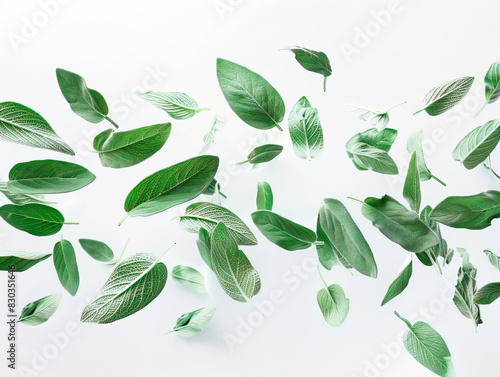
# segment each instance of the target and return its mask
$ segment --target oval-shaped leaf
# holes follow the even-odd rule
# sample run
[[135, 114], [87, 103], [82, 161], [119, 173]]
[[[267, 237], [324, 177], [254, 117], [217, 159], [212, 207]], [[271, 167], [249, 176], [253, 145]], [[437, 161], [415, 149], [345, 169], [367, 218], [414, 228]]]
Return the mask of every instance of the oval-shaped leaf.
[[484, 79], [485, 85], [485, 96], [488, 104], [494, 103], [500, 96], [500, 62], [495, 62], [491, 64], [491, 65]]
[[54, 245], [53, 258], [55, 268], [62, 286], [73, 296], [77, 293], [80, 280], [76, 257], [74, 249], [71, 243], [66, 240], [62, 240]]
[[317, 295], [317, 301], [325, 320], [330, 326], [340, 326], [345, 320], [348, 314], [350, 301], [345, 295], [343, 288], [337, 284], [333, 284], [320, 290]]
[[208, 231], [204, 228], [199, 228], [198, 238], [196, 242], [201, 257], [208, 267], [213, 270], [210, 252], [210, 235]]
[[410, 161], [406, 178], [404, 183], [403, 192], [403, 196], [409, 204], [411, 209], [417, 213], [419, 213], [420, 209], [421, 200], [420, 179], [420, 175], [418, 170], [417, 161], [417, 156], [416, 152], [413, 152]]
[[208, 306], [192, 312], [184, 314], [178, 318], [177, 322], [173, 330], [172, 330], [167, 333], [175, 332], [182, 336], [187, 337], [193, 336], [202, 331], [211, 320], [215, 314], [216, 310], [216, 306]]
[[0, 105], [0, 139], [10, 142], [21, 144], [33, 147], [51, 150], [74, 156], [76, 154], [69, 145], [57, 135], [51, 127], [43, 117], [32, 109], [18, 103], [12, 102], [2, 102]]
[[405, 261], [404, 265], [401, 271], [396, 278], [390, 285], [382, 301], [381, 306], [385, 305], [386, 303], [390, 301], [404, 291], [408, 285], [410, 279], [412, 274], [412, 263], [411, 256], [409, 256], [409, 262]]
[[258, 182], [257, 189], [257, 196], [256, 200], [257, 210], [267, 210], [271, 211], [273, 207], [273, 195], [271, 187], [268, 182]]
[[241, 120], [253, 127], [260, 129], [269, 129], [275, 127], [280, 128], [279, 123], [283, 120], [285, 113], [285, 105], [282, 98], [272, 85], [268, 81], [258, 74], [242, 66], [224, 59], [217, 58], [217, 76], [220, 87], [228, 103], [231, 108]]
[[239, 245], [256, 245], [258, 242], [255, 236], [245, 223], [236, 215], [232, 212], [225, 208], [215, 204], [207, 202], [201, 202], [192, 204], [186, 208], [186, 213], [180, 217], [180, 225], [186, 230], [197, 234], [202, 227], [212, 233], [218, 223], [223, 222], [226, 226], [230, 234]]
[[283, 150], [283, 146], [279, 145], [271, 144], [265, 144], [267, 145], [262, 145], [255, 148], [251, 151], [247, 157], [247, 160], [240, 162], [236, 163], [236, 165], [241, 165], [247, 163], [255, 164], [268, 162], [272, 160], [280, 154]]
[[188, 266], [178, 265], [172, 269], [171, 274], [172, 278], [182, 284], [185, 285], [194, 291], [200, 293], [207, 293], [204, 276], [200, 272], [193, 268]]
[[56, 160], [36, 160], [17, 164], [9, 171], [9, 181], [7, 184], [8, 192], [16, 194], [53, 194], [71, 192], [82, 188], [93, 182], [96, 178], [94, 174], [82, 166], [68, 162]]
[[124, 208], [129, 216], [149, 216], [161, 212], [174, 206], [188, 201], [194, 199], [203, 192], [213, 179], [217, 170], [219, 163], [219, 157], [206, 155], [192, 158], [159, 171], [147, 177], [134, 187], [128, 195], [125, 201]]
[[54, 314], [58, 307], [62, 298], [62, 294], [54, 294], [42, 298], [28, 304], [23, 308], [21, 313], [17, 321], [32, 326], [38, 325], [45, 322]]
[[365, 143], [356, 142], [347, 146], [347, 154], [353, 161], [356, 167], [360, 170], [371, 170], [383, 174], [394, 175], [399, 173], [397, 165], [387, 152]]
[[255, 270], [246, 256], [238, 247], [224, 223], [219, 222], [212, 233], [211, 242], [211, 251], [210, 249], [212, 267], [219, 283], [225, 292], [233, 299], [240, 302], [247, 302], [260, 291], [261, 285], [260, 277], [257, 271]]
[[81, 322], [106, 323], [111, 323], [129, 316], [142, 309], [155, 299], [162, 292], [167, 280], [167, 268], [155, 255], [147, 253], [135, 254], [118, 264], [104, 285], [94, 298], [90, 301], [84, 309], [81, 318]]
[[7, 271], [12, 270], [16, 272], [21, 272], [25, 271], [51, 256], [51, 254], [35, 253], [31, 252], [13, 251], [0, 251], [0, 270]]
[[88, 239], [79, 239], [78, 241], [83, 249], [94, 259], [98, 261], [104, 262], [108, 262], [112, 261], [114, 257], [114, 253], [109, 247], [109, 246], [102, 242], [96, 240]]
[[312, 244], [316, 242], [316, 234], [311, 230], [305, 227], [283, 217], [273, 212], [266, 210], [260, 210], [252, 213], [252, 219], [257, 227], [268, 240], [286, 250], [291, 251], [309, 248]]
[[289, 115], [288, 122], [288, 126], [295, 154], [299, 157], [305, 159], [311, 159], [316, 157], [320, 154], [324, 147], [323, 133], [317, 109], [312, 107], [306, 97], [301, 97], [292, 109]]
[[496, 282], [487, 284], [477, 291], [474, 295], [474, 300], [475, 304], [486, 305], [490, 304], [496, 300], [500, 297], [500, 282]]
[[3, 187], [0, 182], [0, 192], [5, 195], [5, 196], [11, 203], [16, 204], [21, 204], [19, 205], [26, 204], [34, 203], [49, 204], [56, 204], [45, 201], [43, 195], [38, 195], [16, 194], [12, 194], [8, 192], [6, 188], [7, 184], [5, 183]]
[[443, 83], [433, 88], [424, 98], [424, 108], [415, 112], [414, 115], [425, 110], [430, 116], [437, 116], [449, 110], [461, 101], [469, 91], [475, 77], [466, 76]]
[[285, 48], [282, 50], [289, 50], [295, 54], [295, 58], [300, 65], [307, 70], [323, 75], [324, 77], [323, 89], [326, 93], [326, 80], [332, 73], [332, 71], [329, 59], [325, 53], [320, 51], [316, 51], [309, 49], [297, 46], [293, 47]]
[[7, 223], [16, 228], [36, 236], [47, 236], [55, 234], [60, 231], [65, 221], [64, 216], [56, 209], [45, 205], [32, 203], [34, 204], [16, 205], [10, 205], [10, 204], [0, 207], [0, 215]]
[[427, 181], [432, 178], [444, 186], [446, 186], [446, 184], [438, 178], [433, 175], [430, 171], [426, 165], [422, 146], [423, 132], [424, 131], [420, 130], [408, 137], [407, 145], [407, 149], [410, 154], [416, 152], [417, 160], [417, 165], [421, 181]]
[[500, 257], [493, 253], [491, 250], [487, 249], [485, 250], [484, 251], [485, 255], [487, 256], [491, 264], [499, 271], [500, 271]]
[[143, 93], [139, 93], [139, 96], [153, 105], [167, 112], [173, 119], [180, 120], [191, 118], [197, 113], [204, 110], [210, 110], [205, 108], [199, 108], [197, 102], [185, 93], [175, 92], [147, 92]]

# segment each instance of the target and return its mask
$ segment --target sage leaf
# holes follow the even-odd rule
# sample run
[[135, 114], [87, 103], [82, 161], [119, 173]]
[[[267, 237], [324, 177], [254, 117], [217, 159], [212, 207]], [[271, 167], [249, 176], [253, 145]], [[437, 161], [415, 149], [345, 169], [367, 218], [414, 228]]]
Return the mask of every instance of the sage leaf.
[[115, 168], [123, 168], [135, 165], [149, 158], [159, 151], [165, 144], [171, 132], [171, 123], [165, 123], [143, 127], [128, 131], [120, 132], [113, 132], [113, 130], [109, 129], [99, 134], [94, 138], [93, 147], [98, 153], [102, 165], [106, 167]]
[[389, 152], [398, 134], [397, 130], [389, 128], [385, 128], [381, 130], [377, 130], [376, 128], [371, 128], [355, 135], [351, 138], [351, 142], [355, 143], [356, 142], [364, 143], [387, 152]]
[[319, 260], [326, 269], [331, 269], [333, 265], [341, 264], [350, 266], [366, 276], [376, 278], [377, 274], [377, 266], [372, 251], [358, 227], [343, 204], [339, 201], [335, 199], [324, 199], [320, 208], [318, 215], [318, 241], [323, 241], [323, 244], [316, 244]]
[[55, 268], [61, 285], [73, 296], [77, 293], [80, 281], [76, 257], [74, 249], [72, 245], [69, 241], [63, 239], [55, 244], [53, 252], [53, 259]]
[[189, 159], [159, 171], [147, 177], [134, 187], [128, 195], [125, 201], [124, 208], [128, 215], [132, 217], [139, 216], [149, 216], [166, 210], [176, 205], [186, 202], [195, 198], [203, 192], [213, 179], [217, 170], [219, 163], [219, 158], [215, 156], [204, 155]]
[[109, 262], [113, 260], [114, 254], [112, 250], [103, 242], [91, 239], [78, 239], [81, 246], [87, 253], [90, 256], [94, 259], [101, 262]]
[[498, 144], [500, 140], [500, 120], [491, 120], [485, 124], [476, 128], [469, 133], [459, 142], [454, 150], [452, 155], [455, 160], [461, 162], [468, 169], [472, 169], [487, 159]]
[[75, 153], [69, 145], [62, 139], [58, 136], [44, 118], [39, 114], [33, 110], [23, 105], [13, 102], [2, 102], [0, 105], [0, 139], [11, 142], [28, 146], [56, 151], [70, 155], [75, 155]]
[[413, 152], [409, 165], [407, 175], [404, 183], [403, 192], [403, 196], [409, 204], [411, 209], [419, 214], [421, 201], [420, 178], [417, 163], [417, 157], [416, 152]]
[[321, 278], [325, 286], [326, 287], [317, 292], [317, 302], [325, 320], [330, 326], [336, 327], [341, 325], [345, 320], [349, 311], [350, 300], [346, 298], [344, 290], [340, 285], [334, 284], [328, 286], [325, 282], [321, 276]]
[[78, 190], [93, 182], [96, 178], [94, 174], [82, 166], [69, 162], [54, 160], [36, 160], [17, 164], [9, 171], [9, 180], [7, 184], [8, 193], [17, 194], [51, 194], [64, 193]]
[[485, 87], [485, 93], [486, 101], [479, 111], [475, 116], [476, 118], [486, 105], [493, 103], [499, 99], [500, 95], [500, 61], [492, 63], [487, 72], [484, 79]]
[[209, 110], [205, 108], [199, 108], [197, 102], [185, 93], [175, 92], [147, 92], [143, 93], [139, 93], [139, 96], [156, 107], [163, 110], [174, 119], [178, 120], [182, 120], [190, 118], [200, 111]]
[[500, 217], [500, 191], [494, 191], [492, 190], [474, 195], [466, 196], [452, 196], [448, 197], [439, 203], [432, 211], [430, 215], [435, 221], [454, 228], [477, 229], [483, 229], [489, 227], [493, 219]]
[[182, 336], [187, 337], [193, 336], [202, 331], [211, 320], [215, 314], [216, 310], [216, 306], [209, 306], [184, 314], [178, 318], [177, 322], [173, 330], [172, 330], [167, 333], [175, 332]]
[[307, 159], [311, 159], [317, 157], [324, 148], [323, 133], [317, 109], [312, 107], [306, 97], [302, 97], [293, 107], [289, 115], [288, 122], [288, 126], [295, 154], [300, 158]]
[[28, 304], [23, 308], [17, 322], [21, 322], [27, 325], [35, 326], [45, 322], [54, 314], [58, 307], [62, 298], [62, 294], [53, 294], [35, 301]]
[[172, 278], [178, 282], [188, 287], [194, 291], [200, 293], [207, 293], [205, 285], [205, 280], [203, 275], [195, 269], [189, 266], [177, 265], [172, 269], [171, 274]]
[[203, 260], [211, 270], [213, 270], [210, 252], [210, 233], [204, 228], [199, 228], [198, 238], [196, 242], [200, 255]]
[[257, 147], [252, 150], [247, 157], [247, 160], [240, 162], [236, 163], [236, 165], [241, 165], [247, 163], [253, 164], [264, 163], [271, 161], [281, 153], [284, 147], [280, 145], [270, 144], [266, 144]]
[[405, 260], [403, 267], [400, 272], [397, 276], [395, 280], [391, 283], [382, 301], [381, 306], [385, 305], [387, 303], [396, 297], [405, 290], [409, 283], [412, 273], [412, 262], [411, 255]]
[[500, 271], [500, 257], [498, 256], [488, 249], [484, 250], [485, 255], [487, 256], [491, 264], [499, 271]]
[[216, 191], [221, 196], [225, 198], [227, 198], [227, 196], [221, 192], [220, 191], [220, 185], [216, 179], [214, 178], [202, 193], [203, 194], [212, 196], [216, 194]]
[[6, 271], [13, 270], [16, 272], [22, 272], [27, 270], [51, 256], [51, 254], [38, 253], [17, 251], [0, 251], [0, 271]]
[[6, 188], [8, 184], [0, 183], [0, 192], [5, 195], [5, 196], [11, 203], [16, 204], [21, 204], [19, 205], [32, 203], [47, 204], [56, 204], [49, 202], [45, 201], [43, 195], [14, 194], [9, 193]]
[[474, 303], [480, 305], [487, 305], [492, 303], [500, 297], [500, 282], [495, 282], [487, 284], [478, 290], [474, 295]]
[[215, 140], [215, 137], [223, 123], [221, 119], [216, 114], [214, 117], [213, 123], [208, 133], [204, 135], [203, 140], [203, 144], [202, 148], [199, 153], [199, 155], [206, 154]]
[[47, 236], [55, 234], [61, 230], [63, 224], [76, 224], [74, 223], [66, 223], [63, 215], [56, 209], [45, 205], [32, 203], [34, 204], [16, 205], [5, 205], [0, 208], [0, 215], [7, 223], [16, 228], [36, 236]]
[[257, 227], [268, 240], [286, 250], [291, 251], [299, 250], [308, 248], [316, 242], [316, 234], [311, 230], [305, 227], [283, 217], [273, 212], [266, 210], [259, 210], [252, 213], [252, 220]]
[[271, 187], [268, 182], [258, 182], [257, 189], [257, 196], [256, 200], [257, 210], [267, 210], [271, 211], [273, 207], [273, 195]]
[[408, 138], [407, 145], [407, 149], [410, 154], [413, 154], [413, 152], [416, 152], [417, 158], [417, 165], [419, 172], [421, 181], [427, 181], [432, 178], [444, 186], [446, 186], [446, 184], [438, 178], [432, 174], [426, 165], [422, 145], [423, 131], [419, 130]]
[[324, 92], [326, 92], [326, 81], [328, 77], [332, 74], [332, 70], [329, 59], [325, 53], [320, 51], [316, 51], [309, 49], [297, 46], [293, 47], [285, 48], [282, 50], [289, 50], [295, 54], [295, 58], [300, 65], [307, 70], [313, 72], [320, 74], [324, 76], [323, 87]]
[[395, 315], [403, 321], [410, 328], [404, 333], [403, 340], [403, 344], [412, 357], [422, 365], [439, 376], [444, 377], [455, 377], [454, 368], [451, 359], [451, 354], [444, 340], [439, 333], [428, 324], [421, 321], [416, 322], [412, 325], [408, 320], [399, 315], [396, 311]]
[[192, 204], [186, 208], [186, 213], [180, 217], [180, 225], [187, 231], [195, 233], [199, 232], [200, 228], [204, 228], [211, 233], [219, 222], [223, 222], [226, 226], [229, 233], [238, 245], [256, 245], [258, 242], [255, 236], [245, 223], [239, 217], [229, 210], [223, 207], [207, 202], [201, 202]]
[[255, 270], [246, 256], [238, 247], [225, 224], [221, 222], [217, 224], [212, 234], [210, 254], [212, 267], [219, 283], [225, 292], [233, 299], [240, 302], [247, 302], [260, 291], [261, 285], [260, 277], [257, 271]]
[[374, 127], [378, 127], [382, 130], [386, 128], [386, 127], [389, 122], [389, 111], [396, 107], [407, 103], [403, 102], [392, 106], [388, 109], [384, 111], [385, 110], [379, 110], [367, 108], [366, 107], [353, 104], [346, 104], [354, 109], [352, 111], [356, 113], [361, 120], [367, 121]]
[[437, 116], [449, 110], [457, 104], [466, 96], [470, 89], [474, 80], [474, 77], [467, 76], [445, 82], [435, 87], [429, 92], [427, 94], [424, 99], [424, 107], [414, 113], [414, 115], [425, 110], [430, 116]]
[[416, 213], [407, 209], [393, 198], [385, 194], [381, 199], [370, 197], [366, 198], [362, 206], [362, 214], [377, 228], [388, 238], [408, 251], [417, 253], [425, 251], [439, 243], [439, 240], [435, 233], [424, 223], [420, 219]]
[[154, 254], [146, 253], [139, 253], [133, 255], [119, 263], [101, 289], [97, 294], [87, 305], [82, 312], [81, 319], [82, 322], [88, 322], [105, 324], [117, 321], [131, 315], [147, 306], [150, 303], [160, 294], [166, 284], [168, 272], [165, 264], [159, 261], [162, 257], [157, 258]]
[[439, 243], [431, 248], [422, 253], [418, 253], [416, 254], [420, 261], [425, 265], [429, 266], [434, 265], [440, 274], [441, 273], [439, 263], [437, 263], [438, 257], [442, 257], [444, 259], [444, 263], [449, 264], [453, 255], [453, 251], [449, 249], [446, 241], [442, 237], [440, 228], [439, 224], [430, 217], [432, 210], [431, 206], [427, 206], [422, 209], [420, 215], [420, 219], [435, 233], [439, 240]]
[[280, 130], [282, 130], [279, 124], [283, 119], [285, 114], [285, 105], [280, 95], [277, 91], [268, 81], [258, 74], [242, 66], [224, 59], [217, 58], [217, 78], [221, 89], [230, 107], [242, 121], [255, 128], [262, 129], [269, 129], [276, 127]]

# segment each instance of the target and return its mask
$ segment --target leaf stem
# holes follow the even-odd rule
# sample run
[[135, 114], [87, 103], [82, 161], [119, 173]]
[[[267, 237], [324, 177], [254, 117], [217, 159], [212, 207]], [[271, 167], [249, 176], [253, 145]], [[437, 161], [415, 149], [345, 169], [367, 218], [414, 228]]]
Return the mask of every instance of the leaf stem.
[[327, 290], [328, 290], [328, 286], [325, 281], [321, 273], [319, 265], [317, 263], [317, 270], [322, 282]]
[[435, 176], [431, 174], [431, 178], [432, 178], [441, 184], [441, 185], [446, 186], [446, 183], [441, 180]]
[[385, 113], [387, 113], [391, 110], [394, 109], [394, 108], [407, 103], [406, 101], [402, 102], [396, 104], [392, 106], [388, 109], [387, 109]]
[[250, 161], [248, 160], [244, 160], [246, 161], [243, 161], [235, 163], [235, 165], [240, 166], [238, 165], [242, 165]]
[[196, 111], [194, 112], [209, 111], [212, 109], [208, 108], [199, 108], [194, 110]]
[[219, 193], [223, 198], [227, 199], [227, 196], [223, 193], [219, 191]]
[[284, 131], [283, 130], [279, 124], [277, 123], [275, 125], [280, 131]]
[[128, 218], [128, 214], [127, 214], [121, 219], [120, 219], [117, 225], [120, 226], [122, 225], [124, 221]]
[[365, 204], [363, 203], [365, 202], [358, 199], [348, 196], [346, 197], [351, 200], [352, 200], [361, 204]]
[[500, 179], [500, 175], [499, 175], [493, 170], [491, 162], [491, 158], [492, 157], [488, 156], [488, 164], [484, 163], [484, 166], [493, 173], [496, 177]]
[[120, 263], [122, 259], [128, 244], [130, 240], [130, 237], [126, 242], [117, 261], [116, 260], [116, 265], [118, 265]]
[[324, 76], [323, 85], [323, 89], [325, 93], [326, 91], [326, 86], [327, 80], [327, 76]]
[[176, 245], [176, 243], [173, 243], [170, 247], [165, 250], [156, 260], [154, 263], [155, 266], [164, 256], [164, 255]]
[[80, 225], [80, 223], [78, 222], [63, 222], [63, 225]]
[[7, 188], [7, 182], [0, 182], [0, 190], [8, 191]]
[[426, 254], [431, 261], [432, 264], [437, 273], [441, 276], [442, 274], [442, 270], [439, 264], [440, 263], [437, 263], [435, 258], [431, 255], [430, 251], [426, 250], [428, 251], [425, 251]]
[[397, 311], [394, 311], [394, 314], [401, 320], [411, 329], [411, 325], [409, 321], [405, 318], [400, 315]]
[[413, 115], [415, 115], [425, 110], [425, 108], [424, 108], [422, 109], [421, 109], [413, 113]]
[[475, 116], [472, 118], [474, 119], [480, 114], [485, 107], [488, 102], [489, 101], [486, 101]]
[[117, 129], [120, 127], [112, 120], [112, 119], [107, 116], [105, 116], [105, 119], [109, 122]]
[[312, 245], [321, 246], [325, 245], [324, 244], [324, 241], [316, 241], [312, 243]]

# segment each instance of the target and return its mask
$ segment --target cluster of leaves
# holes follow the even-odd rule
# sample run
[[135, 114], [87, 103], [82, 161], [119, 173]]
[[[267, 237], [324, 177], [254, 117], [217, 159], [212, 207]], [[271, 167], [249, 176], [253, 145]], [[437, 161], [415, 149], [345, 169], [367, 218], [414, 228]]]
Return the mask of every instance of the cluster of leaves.
[[[204, 145], [199, 155], [165, 168], [146, 177], [131, 190], [124, 202], [125, 217], [151, 216], [195, 199], [203, 194], [213, 196], [212, 202], [200, 201], [188, 205], [178, 220], [182, 228], [199, 236], [196, 242], [201, 258], [214, 274], [224, 292], [236, 302], [249, 302], [261, 289], [261, 277], [240, 247], [257, 245], [258, 239], [238, 215], [221, 205], [220, 186], [215, 177], [219, 166], [219, 157], [206, 154], [217, 135], [220, 120], [215, 117], [212, 127], [203, 140]], [[403, 292], [410, 282], [416, 257], [424, 266], [433, 266], [438, 272], [451, 261], [454, 253], [442, 236], [440, 225], [469, 229], [484, 229], [500, 216], [500, 191], [490, 191], [468, 196], [450, 196], [433, 208], [422, 205], [421, 182], [433, 179], [444, 185], [426, 166], [422, 145], [422, 130], [408, 138], [407, 149], [411, 156], [402, 194], [409, 208], [390, 196], [368, 197], [361, 201], [361, 212], [382, 234], [408, 252], [401, 271], [390, 285], [380, 305], [385, 305]], [[378, 270], [374, 255], [362, 232], [343, 203], [336, 198], [325, 198], [318, 211], [316, 231], [288, 219], [273, 211], [274, 198], [271, 186], [266, 181], [257, 184], [256, 209], [251, 215], [253, 223], [270, 242], [287, 251], [303, 250], [315, 246], [320, 265], [327, 270], [337, 267], [351, 269], [371, 278], [377, 278]], [[80, 165], [58, 160], [20, 162], [9, 171], [9, 181], [0, 183], [0, 191], [13, 203], [0, 207], [0, 216], [13, 227], [35, 236], [49, 236], [58, 233], [66, 222], [62, 214], [45, 200], [43, 195], [66, 193], [84, 188], [95, 180], [95, 175]], [[164, 290], [169, 270], [160, 257], [150, 253], [139, 253], [115, 260], [113, 251], [103, 242], [90, 239], [79, 239], [80, 246], [94, 259], [114, 267], [108, 279], [82, 312], [81, 322], [110, 323], [127, 317], [147, 306]], [[103, 167], [121, 169], [136, 165], [153, 156], [165, 145], [172, 127], [170, 121], [117, 133], [118, 125], [108, 116], [109, 110], [103, 95], [88, 87], [82, 76], [57, 68], [57, 80], [62, 93], [74, 113], [91, 123], [109, 122], [113, 126], [97, 135], [93, 145]], [[218, 59], [216, 72], [220, 88], [231, 109], [246, 124], [261, 130], [278, 128], [285, 117], [285, 103], [276, 89], [260, 75], [243, 66], [224, 59]], [[397, 130], [388, 127], [390, 109], [383, 111], [354, 106], [361, 120], [370, 122], [372, 127], [356, 134], [346, 142], [346, 153], [357, 169], [384, 174], [399, 174], [398, 167], [389, 154], [398, 134]], [[72, 155], [73, 151], [38, 113], [20, 104], [5, 102], [0, 104], [0, 139]], [[396, 313], [409, 326], [403, 340], [407, 350], [416, 360], [438, 375], [452, 377], [454, 373], [449, 349], [439, 334], [425, 322], [411, 323]], [[312, 107], [306, 97], [301, 97], [288, 113], [288, 127], [294, 153], [301, 159], [315, 159], [324, 149], [323, 131], [317, 109]], [[500, 296], [500, 282], [490, 283], [477, 290], [476, 271], [464, 249], [457, 248], [462, 260], [455, 290], [454, 301], [459, 311], [477, 325], [482, 323], [479, 305], [490, 304]], [[486, 161], [500, 140], [500, 120], [492, 120], [471, 131], [454, 149], [453, 158], [471, 170]], [[471, 88], [474, 77], [462, 77], [436, 86], [425, 96], [422, 110], [433, 117], [443, 114], [462, 100]], [[318, 264], [318, 270], [323, 286], [317, 293], [318, 306], [326, 322], [332, 326], [339, 326], [347, 319], [350, 303], [341, 285], [325, 283]], [[73, 296], [77, 293], [80, 280], [75, 249], [70, 241], [61, 238], [54, 246], [52, 257], [61, 285]], [[165, 112], [174, 120], [189, 119], [202, 110], [194, 99], [183, 93], [146, 92], [138, 95]], [[48, 320], [56, 310], [62, 298], [62, 294], [52, 294], [26, 305], [19, 319], [26, 324], [37, 325]], [[184, 336], [191, 336], [203, 330], [215, 314], [217, 308], [212, 305], [180, 315], [172, 331]], [[324, 53], [300, 47], [289, 48], [304, 69], [323, 75], [326, 92], [326, 80], [332, 73], [329, 59]], [[49, 258], [51, 254], [24, 252], [0, 252], [0, 270], [24, 271]], [[190, 266], [178, 265], [171, 270], [172, 279], [198, 293], [207, 293], [204, 275]], [[266, 144], [254, 148], [242, 163], [258, 164], [270, 162], [282, 152], [283, 145]], [[486, 103], [494, 103], [500, 95], [500, 63], [494, 63], [486, 75]], [[500, 270], [500, 258], [487, 249], [485, 253], [493, 266]]]

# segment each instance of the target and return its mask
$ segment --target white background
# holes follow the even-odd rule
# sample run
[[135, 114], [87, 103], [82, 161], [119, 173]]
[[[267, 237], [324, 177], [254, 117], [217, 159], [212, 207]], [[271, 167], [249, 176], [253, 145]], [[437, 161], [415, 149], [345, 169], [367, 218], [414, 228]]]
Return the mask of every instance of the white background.
[[[33, 371], [11, 375], [56, 376], [323, 376], [356, 377], [367, 376], [408, 377], [433, 375], [394, 343], [406, 326], [392, 314], [394, 310], [414, 320], [425, 319], [444, 337], [451, 351], [458, 376], [498, 377], [499, 302], [482, 308], [483, 323], [476, 334], [471, 320], [464, 318], [449, 299], [460, 262], [458, 256], [441, 276], [416, 261], [411, 284], [401, 296], [381, 308], [382, 297], [404, 261], [407, 252], [381, 235], [360, 213], [360, 205], [347, 199], [388, 194], [400, 201], [407, 162], [406, 139], [414, 132], [423, 128], [429, 169], [448, 184], [446, 188], [434, 181], [422, 183], [424, 203], [434, 206], [448, 195], [466, 195], [499, 188], [499, 181], [481, 166], [469, 172], [450, 157], [457, 142], [473, 128], [496, 117], [500, 104], [488, 105], [478, 119], [471, 119], [484, 100], [483, 78], [490, 64], [498, 59], [499, 2], [419, 1], [266, 1], [262, 0], [122, 1], [73, 0], [45, 12], [41, 4], [48, 2], [3, 0], [0, 13], [0, 101], [18, 101], [38, 111], [77, 152], [76, 158], [4, 142], [0, 143], [1, 178], [18, 162], [45, 158], [64, 159], [84, 165], [98, 176], [94, 183], [81, 191], [52, 197], [68, 221], [80, 221], [80, 226], [63, 226], [62, 235], [76, 246], [82, 286], [73, 298], [59, 284], [51, 259], [18, 276], [19, 307], [56, 291], [65, 295], [58, 311], [47, 323], [36, 327], [19, 325], [18, 365]], [[118, 228], [126, 195], [144, 176], [198, 154], [215, 112], [226, 120], [210, 152], [221, 157], [219, 176], [228, 199], [222, 203], [247, 222], [260, 240], [258, 246], [243, 249], [262, 276], [263, 287], [255, 302], [268, 301], [273, 290], [283, 291], [284, 301], [240, 344], [229, 347], [224, 337], [237, 335], [242, 322], [255, 317], [254, 306], [230, 301], [201, 260], [195, 245], [196, 236], [180, 229], [174, 217], [183, 212], [186, 204], [148, 218], [131, 218]], [[315, 230], [317, 211], [323, 197], [338, 198], [345, 203], [370, 243], [379, 266], [379, 277], [375, 280], [337, 268], [323, 273], [327, 282], [341, 284], [351, 301], [350, 315], [339, 329], [326, 325], [315, 301], [322, 284], [315, 269], [299, 277], [293, 273], [316, 257], [314, 248], [290, 253], [268, 242], [251, 223], [250, 213], [255, 209], [256, 182], [266, 180], [273, 186], [276, 212]], [[170, 139], [158, 154], [136, 166], [118, 171], [101, 167], [96, 154], [88, 152], [94, 135], [110, 124], [93, 125], [73, 114], [57, 87], [55, 69], [59, 67], [82, 74], [89, 86], [101, 92], [110, 104], [110, 116], [125, 130], [170, 120], [166, 114], [133, 96], [133, 91], [183, 91], [211, 110], [184, 121], [174, 121]], [[131, 239], [126, 255], [138, 252], [161, 253], [174, 242], [178, 243], [163, 259], [170, 269], [181, 262], [205, 272], [210, 295], [196, 294], [170, 279], [161, 295], [141, 312], [109, 325], [79, 324], [81, 308], [101, 287], [111, 270], [88, 257], [78, 245], [78, 238], [96, 238], [109, 244], [118, 255], [127, 239]], [[215, 58], [228, 58], [265, 76], [282, 94], [288, 110], [304, 94], [319, 111], [325, 135], [325, 150], [319, 158], [308, 162], [294, 157], [287, 129], [261, 132], [246, 125], [231, 112], [216, 82]], [[392, 111], [390, 125], [400, 132], [391, 153], [402, 173], [396, 178], [356, 170], [345, 154], [345, 142], [354, 134], [369, 128], [344, 106], [349, 101], [382, 109], [403, 100], [408, 103]], [[451, 247], [467, 247], [478, 272], [479, 287], [499, 277], [482, 252], [485, 247], [499, 253], [497, 222], [484, 231], [442, 229]], [[477, 77], [468, 98], [448, 114], [433, 118], [424, 113], [413, 116], [426, 92], [443, 81], [467, 75]], [[326, 94], [322, 92], [322, 77], [300, 67], [290, 52], [277, 50], [293, 44], [327, 52], [333, 67]], [[213, 303], [219, 310], [205, 332], [187, 340], [174, 334], [160, 335], [173, 327], [179, 315]], [[1, 223], [0, 249], [51, 252], [60, 235], [38, 239]], [[286, 149], [275, 161], [258, 169], [233, 168], [254, 146], [267, 142], [283, 144]], [[0, 306], [5, 307], [6, 275], [0, 283]], [[68, 325], [75, 329], [67, 342], [62, 335]], [[6, 361], [1, 356], [1, 376], [6, 375]], [[347, 44], [358, 49], [356, 53], [346, 54]], [[371, 34], [363, 42], [360, 30]], [[496, 151], [492, 162], [500, 169]], [[1, 338], [2, 351], [8, 341]], [[25, 24], [35, 22], [35, 30]]]

